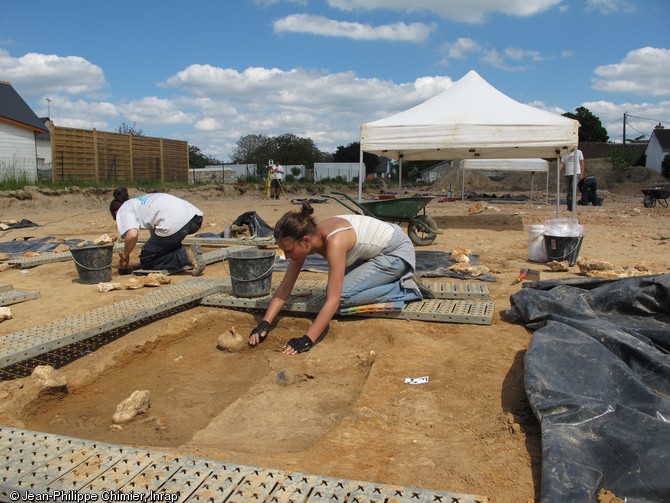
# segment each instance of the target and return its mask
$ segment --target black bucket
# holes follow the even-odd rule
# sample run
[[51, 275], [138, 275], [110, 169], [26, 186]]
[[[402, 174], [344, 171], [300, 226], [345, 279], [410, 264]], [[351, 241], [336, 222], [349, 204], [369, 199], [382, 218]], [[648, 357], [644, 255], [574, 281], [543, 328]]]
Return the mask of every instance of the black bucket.
[[239, 297], [261, 297], [270, 293], [272, 282], [272, 273], [276, 256], [273, 251], [265, 250], [245, 250], [232, 252], [228, 257], [228, 261], [232, 287], [232, 295]]
[[569, 266], [574, 266], [578, 257], [582, 242], [584, 236], [558, 236], [544, 235], [544, 243], [548, 261], [568, 261]]
[[79, 247], [71, 247], [70, 250], [82, 283], [89, 284], [95, 284], [101, 282], [107, 282], [111, 281], [112, 275], [112, 262], [114, 243], [94, 245]]

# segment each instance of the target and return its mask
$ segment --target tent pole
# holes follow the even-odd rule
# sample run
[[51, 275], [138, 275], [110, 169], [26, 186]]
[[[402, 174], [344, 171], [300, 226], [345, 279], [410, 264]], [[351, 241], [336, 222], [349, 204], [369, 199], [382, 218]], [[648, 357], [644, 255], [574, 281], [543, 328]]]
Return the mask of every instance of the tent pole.
[[365, 172], [364, 165], [363, 161], [364, 153], [362, 149], [360, 149], [359, 164], [359, 173], [358, 196], [358, 202], [361, 203], [362, 201], [362, 189], [364, 176]]
[[560, 165], [561, 159], [559, 150], [557, 150], [557, 182], [556, 180], [557, 186], [556, 209], [556, 219], [557, 217], [558, 219], [560, 210], [559, 211], [560, 199]]
[[545, 198], [545, 204], [548, 205], [548, 199], [549, 181], [549, 171], [547, 170], [545, 179], [546, 179]]
[[461, 160], [460, 163], [461, 163], [462, 177], [462, 201], [464, 201], [464, 189], [465, 183], [464, 179], [465, 175], [465, 168], [464, 161]]
[[534, 183], [534, 179], [535, 171], [531, 172], [531, 189], [530, 200], [532, 203], [533, 199]]
[[[573, 160], [574, 160], [573, 164], [572, 191], [572, 217], [576, 219], [576, 211], [577, 201], [576, 197], [577, 189], [577, 170], [579, 169], [578, 148], [579, 147], [575, 147], [574, 151]], [[580, 176], [581, 174], [581, 170], [579, 170]]]
[[403, 158], [403, 154], [400, 154], [399, 157], [399, 188], [398, 186], [399, 194], [402, 190], [402, 172]]

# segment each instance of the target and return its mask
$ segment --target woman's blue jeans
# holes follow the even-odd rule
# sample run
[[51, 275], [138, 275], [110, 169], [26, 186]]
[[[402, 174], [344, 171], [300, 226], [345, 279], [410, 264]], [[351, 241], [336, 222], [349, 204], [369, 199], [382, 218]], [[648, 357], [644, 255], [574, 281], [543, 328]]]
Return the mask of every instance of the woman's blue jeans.
[[341, 307], [345, 307], [395, 301], [408, 301], [421, 299], [420, 294], [414, 290], [403, 288], [400, 284], [400, 279], [410, 270], [410, 266], [401, 258], [387, 255], [379, 255], [369, 260], [355, 263], [346, 270], [340, 302]]

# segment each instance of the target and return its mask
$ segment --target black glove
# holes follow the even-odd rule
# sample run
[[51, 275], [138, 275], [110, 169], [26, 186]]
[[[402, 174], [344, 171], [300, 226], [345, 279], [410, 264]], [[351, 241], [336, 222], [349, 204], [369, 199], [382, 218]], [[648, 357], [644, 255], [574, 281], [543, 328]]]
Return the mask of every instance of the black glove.
[[290, 347], [299, 353], [307, 352], [312, 348], [313, 344], [312, 340], [306, 335], [305, 335], [300, 338], [293, 338], [288, 341], [286, 345]]
[[[252, 330], [249, 336], [250, 337], [256, 334], [259, 336], [258, 344], [263, 343], [272, 328], [270, 323], [263, 319], [259, 325]], [[265, 335], [261, 334], [265, 331]]]

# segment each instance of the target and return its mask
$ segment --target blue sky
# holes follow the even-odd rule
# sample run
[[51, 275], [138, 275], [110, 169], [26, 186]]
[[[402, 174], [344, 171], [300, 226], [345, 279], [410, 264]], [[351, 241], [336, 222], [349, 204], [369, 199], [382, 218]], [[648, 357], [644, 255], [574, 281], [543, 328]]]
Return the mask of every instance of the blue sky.
[[612, 141], [622, 141], [624, 111], [628, 113], [626, 139], [650, 134], [657, 122], [670, 127], [670, 0], [190, 0], [96, 2], [89, 0], [44, 1], [0, 0], [0, 80], [8, 81], [40, 117], [49, 114], [56, 125], [114, 131], [123, 123], [140, 128], [145, 135], [185, 140], [226, 163], [240, 137], [251, 134], [274, 136], [289, 133], [313, 139], [319, 149], [327, 153], [359, 139], [360, 125], [405, 110], [441, 92], [472, 69], [514, 100], [560, 114], [584, 106], [600, 117]]

